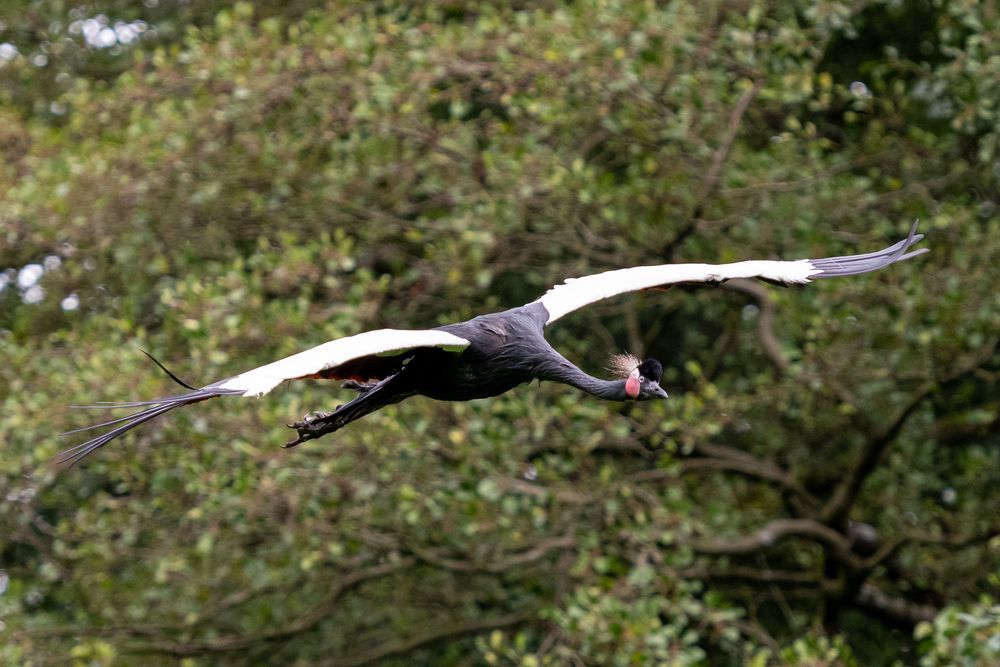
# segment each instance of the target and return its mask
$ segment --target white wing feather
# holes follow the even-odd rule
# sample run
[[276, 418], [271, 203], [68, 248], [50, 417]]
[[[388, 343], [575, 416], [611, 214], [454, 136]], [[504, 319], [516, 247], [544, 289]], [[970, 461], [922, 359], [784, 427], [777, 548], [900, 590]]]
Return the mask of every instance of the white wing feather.
[[906, 239], [881, 250], [862, 254], [817, 259], [785, 260], [758, 260], [716, 265], [706, 264], [681, 264], [646, 266], [614, 270], [566, 281], [552, 288], [536, 301], [541, 303], [549, 313], [548, 324], [585, 305], [613, 296], [633, 291], [686, 282], [719, 282], [739, 278], [757, 278], [785, 284], [804, 284], [814, 279], [857, 275], [870, 272], [925, 253], [927, 249], [909, 250], [924, 237], [916, 232], [918, 223], [914, 222]]
[[544, 305], [549, 314], [548, 325], [568, 313], [591, 303], [623, 293], [684, 282], [717, 282], [737, 278], [760, 278], [792, 284], [810, 282], [810, 277], [821, 272], [807, 260], [784, 261], [770, 260], [757, 260], [718, 265], [704, 264], [678, 264], [645, 266], [614, 270], [578, 278], [571, 278], [547, 291], [538, 301]]
[[415, 348], [434, 347], [452, 351], [459, 351], [470, 345], [468, 340], [440, 330], [407, 330], [381, 329], [331, 341], [238, 375], [219, 385], [220, 389], [244, 391], [243, 396], [258, 397], [268, 392], [283, 381], [309, 376], [364, 356], [392, 354]]

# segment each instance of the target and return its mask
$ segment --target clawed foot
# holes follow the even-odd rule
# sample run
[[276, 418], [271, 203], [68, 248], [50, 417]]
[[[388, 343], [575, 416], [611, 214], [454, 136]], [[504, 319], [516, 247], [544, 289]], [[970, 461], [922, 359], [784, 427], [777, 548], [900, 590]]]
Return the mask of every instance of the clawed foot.
[[282, 448], [290, 448], [309, 440], [318, 438], [332, 430], [327, 420], [335, 414], [335, 412], [313, 412], [305, 414], [301, 421], [287, 424], [288, 427], [296, 429], [298, 433], [297, 438], [282, 445]]
[[371, 390], [380, 382], [377, 380], [359, 381], [350, 379], [345, 381], [341, 384], [341, 388], [357, 391], [362, 394], [366, 393]]

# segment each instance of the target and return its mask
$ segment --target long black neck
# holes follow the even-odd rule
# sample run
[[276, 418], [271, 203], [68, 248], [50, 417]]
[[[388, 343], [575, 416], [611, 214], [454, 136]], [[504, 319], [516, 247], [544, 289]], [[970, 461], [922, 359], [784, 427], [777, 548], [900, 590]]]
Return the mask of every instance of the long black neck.
[[625, 401], [630, 399], [625, 390], [625, 380], [616, 380], [610, 381], [597, 378], [586, 373], [557, 353], [544, 364], [538, 375], [542, 379], [560, 382], [573, 386], [598, 397], [609, 400]]

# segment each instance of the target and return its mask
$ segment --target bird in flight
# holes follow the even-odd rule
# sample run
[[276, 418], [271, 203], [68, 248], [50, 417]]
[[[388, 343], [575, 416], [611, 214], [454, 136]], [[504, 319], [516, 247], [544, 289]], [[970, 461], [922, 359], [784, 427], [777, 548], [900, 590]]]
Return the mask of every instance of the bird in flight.
[[109, 431], [61, 453], [55, 463], [69, 467], [126, 432], [173, 409], [219, 396], [260, 397], [284, 381], [311, 378], [344, 381], [342, 387], [358, 392], [356, 397], [330, 412], [311, 413], [291, 425], [298, 437], [283, 446], [291, 447], [335, 431], [376, 410], [417, 394], [440, 400], [461, 401], [495, 396], [535, 379], [565, 383], [605, 400], [638, 401], [668, 398], [660, 383], [663, 366], [655, 359], [640, 360], [630, 355], [614, 355], [608, 369], [615, 379], [606, 380], [589, 375], [562, 356], [544, 339], [545, 328], [565, 315], [584, 306], [622, 293], [688, 283], [720, 284], [733, 278], [755, 278], [782, 285], [803, 284], [816, 279], [865, 274], [928, 251], [910, 248], [922, 238], [914, 223], [906, 239], [882, 250], [866, 254], [790, 261], [762, 260], [720, 264], [672, 264], [633, 267], [565, 280], [529, 304], [428, 330], [379, 329], [332, 341], [197, 389], [168, 374], [191, 391], [150, 400], [106, 403], [88, 408], [133, 408], [138, 410], [126, 416], [79, 429], [69, 433], [112, 427]]

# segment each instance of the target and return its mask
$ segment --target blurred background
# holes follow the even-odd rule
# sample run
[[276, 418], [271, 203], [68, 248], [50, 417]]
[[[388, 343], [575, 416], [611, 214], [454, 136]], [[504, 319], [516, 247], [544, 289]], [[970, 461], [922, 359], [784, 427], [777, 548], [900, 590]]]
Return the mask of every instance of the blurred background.
[[[1000, 661], [1000, 349], [1000, 214], [1000, 18], [996, 4], [957, 0], [640, 2], [227, 2], [38, 0], [0, 6], [0, 663], [38, 665], [879, 665], [992, 665]], [[140, 428], [65, 473], [52, 470], [50, 459], [82, 437], [58, 435], [96, 417], [68, 405], [159, 396], [177, 389], [140, 351], [149, 350], [189, 384], [202, 385], [337, 337], [381, 327], [427, 328], [529, 301], [565, 277], [640, 264], [829, 256], [876, 250], [900, 239], [917, 217], [932, 253], [875, 274], [788, 290], [752, 283], [631, 295], [578, 311], [552, 328], [548, 337], [566, 356], [598, 376], [609, 354], [625, 350], [662, 359], [670, 401], [635, 405], [602, 402], [561, 385], [533, 384], [494, 399], [451, 405], [417, 397], [292, 451], [277, 447], [293, 435], [283, 424], [344, 400], [336, 384], [300, 382], [255, 401], [208, 401]]]

